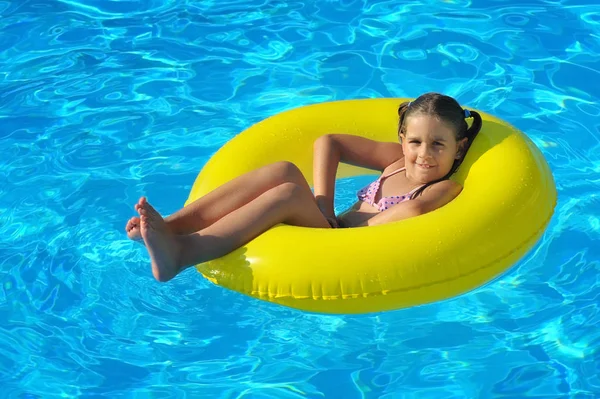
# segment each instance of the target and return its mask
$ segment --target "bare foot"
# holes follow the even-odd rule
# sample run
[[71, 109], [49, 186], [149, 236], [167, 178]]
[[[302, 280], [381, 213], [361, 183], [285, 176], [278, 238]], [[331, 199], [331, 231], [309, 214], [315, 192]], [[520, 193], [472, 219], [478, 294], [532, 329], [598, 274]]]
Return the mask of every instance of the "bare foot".
[[[134, 241], [140, 242], [140, 243], [144, 244], [142, 234], [141, 236], [140, 224], [141, 222], [138, 216], [130, 218], [125, 227], [127, 234], [128, 238]], [[142, 196], [134, 206], [135, 211], [138, 212], [141, 208], [142, 203], [147, 200]]]
[[137, 210], [140, 215], [140, 227], [141, 235], [151, 258], [152, 270], [153, 276], [159, 281], [164, 282], [169, 280], [176, 276], [180, 269], [179, 262], [181, 247], [179, 243], [167, 227], [165, 222], [161, 215], [147, 202], [146, 198], [142, 197], [136, 207]]
[[[128, 238], [134, 241], [139, 242], [143, 244], [143, 238], [141, 234], [140, 225], [140, 217], [131, 217], [127, 223], [125, 229], [127, 233]], [[134, 206], [135, 211], [139, 213], [143, 203], [147, 202], [145, 197], [141, 197], [140, 199]]]
[[138, 217], [132, 217], [127, 223], [125, 229], [127, 233], [128, 238], [134, 241], [141, 241], [143, 240], [140, 229], [140, 218]]

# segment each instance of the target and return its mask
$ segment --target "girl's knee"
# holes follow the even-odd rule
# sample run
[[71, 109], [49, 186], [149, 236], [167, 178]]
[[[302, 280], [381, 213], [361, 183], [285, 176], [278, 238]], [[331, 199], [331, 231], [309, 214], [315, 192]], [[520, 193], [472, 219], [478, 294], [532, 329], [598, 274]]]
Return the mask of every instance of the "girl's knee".
[[271, 176], [277, 180], [281, 181], [282, 183], [289, 182], [298, 182], [299, 180], [304, 178], [300, 170], [294, 163], [287, 161], [280, 161], [270, 165], [268, 172]]

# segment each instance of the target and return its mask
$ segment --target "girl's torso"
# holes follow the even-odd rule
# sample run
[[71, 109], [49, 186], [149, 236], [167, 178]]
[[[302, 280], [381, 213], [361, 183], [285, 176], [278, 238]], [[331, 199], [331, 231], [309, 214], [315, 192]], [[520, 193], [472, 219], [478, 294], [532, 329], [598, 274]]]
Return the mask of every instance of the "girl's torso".
[[381, 212], [401, 202], [408, 200], [411, 194], [421, 186], [416, 186], [407, 179], [404, 169], [404, 158], [385, 168], [380, 177], [368, 186], [358, 192], [359, 199], [352, 207], [338, 216], [338, 220], [343, 227], [352, 227], [363, 225], [371, 218]]

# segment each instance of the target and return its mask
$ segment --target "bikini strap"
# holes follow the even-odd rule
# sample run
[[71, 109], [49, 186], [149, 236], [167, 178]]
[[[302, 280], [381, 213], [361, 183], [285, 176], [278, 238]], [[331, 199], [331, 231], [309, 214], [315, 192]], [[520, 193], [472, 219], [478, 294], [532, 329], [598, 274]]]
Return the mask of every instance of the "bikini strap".
[[400, 172], [405, 170], [406, 168], [404, 167], [402, 167], [384, 176], [383, 175], [379, 178], [381, 179], [389, 177]]
[[427, 185], [426, 184], [422, 184], [424, 185], [419, 186], [412, 190], [407, 194], [405, 195], [411, 195], [418, 190], [423, 187]]

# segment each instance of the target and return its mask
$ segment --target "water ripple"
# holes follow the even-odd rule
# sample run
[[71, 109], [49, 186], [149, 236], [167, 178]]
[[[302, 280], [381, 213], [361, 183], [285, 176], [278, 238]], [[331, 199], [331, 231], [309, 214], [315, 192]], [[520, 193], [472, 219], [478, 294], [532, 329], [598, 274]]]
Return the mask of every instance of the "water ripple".
[[[121, 396], [134, 390], [141, 396], [302, 398], [307, 397], [593, 397], [600, 389], [599, 332], [592, 328], [599, 322], [600, 152], [600, 85], [600, 13], [591, 5], [580, 0], [485, 4], [468, 0], [395, 2], [378, 0], [325, 2], [233, 0], [195, 2], [184, 0], [114, 1], [85, 0], [0, 2], [0, 148], [5, 156], [0, 159], [0, 313], [0, 382], [7, 397]], [[336, 99], [418, 95], [431, 90], [455, 95], [462, 103], [500, 116], [527, 133], [549, 160], [560, 194], [555, 217], [538, 245], [505, 276], [469, 294], [437, 304], [368, 316], [319, 316], [276, 307], [211, 285], [191, 270], [165, 286], [153, 282], [143, 247], [124, 238], [123, 226], [140, 195], [147, 195], [165, 215], [180, 208], [199, 169], [220, 146], [244, 128], [270, 115], [297, 106]], [[342, 210], [371, 176], [343, 180], [336, 192], [336, 209]]]

